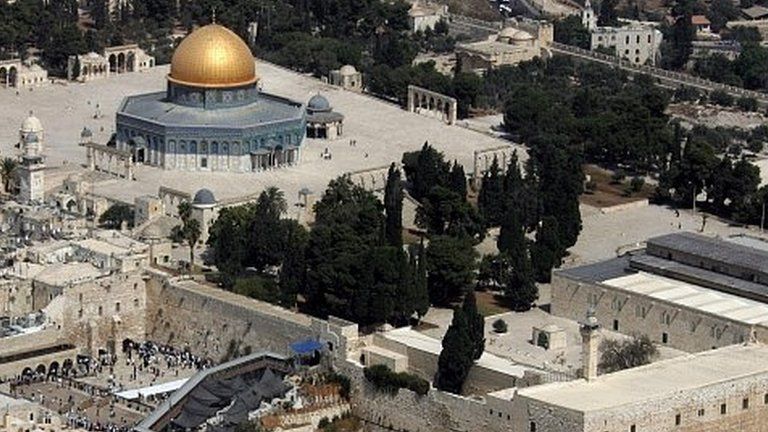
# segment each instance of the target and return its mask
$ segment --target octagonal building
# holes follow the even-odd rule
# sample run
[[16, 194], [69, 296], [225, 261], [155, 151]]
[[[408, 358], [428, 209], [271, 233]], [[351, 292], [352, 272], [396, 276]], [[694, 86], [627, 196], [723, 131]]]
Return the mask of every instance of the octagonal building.
[[163, 168], [169, 170], [249, 172], [293, 164], [299, 161], [306, 128], [306, 113], [301, 103], [260, 91], [254, 58], [245, 42], [230, 30], [217, 24], [210, 24], [194, 31], [183, 40], [173, 55], [166, 91], [126, 97], [121, 103], [116, 116], [116, 132], [114, 144], [118, 150], [130, 152], [134, 162]]

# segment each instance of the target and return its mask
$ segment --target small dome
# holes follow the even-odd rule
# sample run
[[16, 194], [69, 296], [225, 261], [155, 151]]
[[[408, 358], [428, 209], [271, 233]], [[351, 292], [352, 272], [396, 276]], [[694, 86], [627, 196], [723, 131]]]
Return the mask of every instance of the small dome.
[[324, 97], [318, 94], [312, 97], [309, 101], [307, 105], [308, 109], [315, 111], [329, 111], [331, 108], [329, 101]]
[[505, 39], [511, 41], [529, 41], [535, 38], [529, 33], [512, 27], [508, 27], [501, 30], [499, 34], [499, 39]]
[[357, 73], [357, 71], [355, 67], [351, 65], [345, 65], [340, 68], [340, 74], [345, 76], [352, 75]]
[[194, 196], [193, 200], [193, 204], [200, 205], [212, 205], [216, 204], [215, 196], [209, 189], [205, 188], [198, 190]]
[[24, 120], [21, 125], [21, 132], [42, 132], [43, 130], [42, 124], [40, 120], [36, 117], [30, 113], [29, 117]]
[[81, 137], [83, 138], [92, 137], [93, 135], [92, 131], [88, 128], [86, 127], [85, 126], [81, 132]]

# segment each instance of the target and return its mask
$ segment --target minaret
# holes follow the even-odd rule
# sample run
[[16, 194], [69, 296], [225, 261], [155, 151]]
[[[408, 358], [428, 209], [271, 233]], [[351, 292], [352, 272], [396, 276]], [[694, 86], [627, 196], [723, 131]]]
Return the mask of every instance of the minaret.
[[589, 31], [594, 30], [597, 26], [597, 16], [596, 16], [593, 8], [592, 8], [590, 0], [586, 0], [584, 7], [582, 11], [582, 23], [585, 28]]
[[596, 379], [598, 375], [598, 350], [600, 337], [599, 332], [600, 326], [594, 314], [594, 312], [591, 308], [587, 313], [586, 320], [581, 324], [580, 331], [582, 338], [582, 364], [583, 377], [588, 381]]
[[19, 193], [18, 198], [21, 203], [42, 203], [44, 200], [44, 173], [45, 167], [43, 153], [43, 143], [42, 139], [43, 131], [42, 126], [37, 118], [31, 115], [22, 124], [20, 145], [22, 153], [18, 170], [19, 184]]

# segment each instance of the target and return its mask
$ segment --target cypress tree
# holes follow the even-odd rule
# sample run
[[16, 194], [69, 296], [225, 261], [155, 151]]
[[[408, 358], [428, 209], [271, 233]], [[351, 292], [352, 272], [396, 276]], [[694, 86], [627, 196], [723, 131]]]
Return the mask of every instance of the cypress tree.
[[564, 252], [562, 249], [559, 238], [559, 229], [557, 220], [553, 217], [547, 216], [542, 221], [541, 227], [537, 230], [535, 243], [531, 245], [530, 253], [536, 281], [544, 283], [549, 283], [551, 279], [551, 272], [553, 268], [558, 267], [561, 263]]
[[504, 210], [503, 187], [503, 180], [500, 171], [497, 157], [494, 157], [493, 161], [489, 169], [485, 173], [483, 177], [481, 188], [478, 198], [478, 208], [481, 215], [489, 226], [495, 226], [499, 225], [503, 215]]
[[525, 248], [526, 246], [525, 230], [517, 209], [512, 208], [508, 210], [506, 215], [502, 222], [499, 236], [497, 240], [497, 247], [500, 253], [504, 253], [515, 247], [520, 248]]
[[533, 269], [527, 248], [515, 245], [507, 252], [511, 266], [510, 275], [505, 287], [505, 297], [514, 311], [527, 311], [538, 298], [538, 289], [534, 281]]
[[473, 360], [476, 360], [480, 358], [485, 348], [485, 321], [483, 316], [478, 311], [474, 291], [470, 291], [466, 296], [462, 305], [462, 310], [468, 323], [470, 336], [472, 340], [473, 352]]
[[400, 170], [392, 163], [389, 169], [385, 191], [384, 202], [386, 215], [385, 226], [385, 238], [388, 245], [402, 249], [402, 219], [403, 193]]
[[449, 188], [454, 192], [461, 197], [462, 201], [466, 200], [467, 192], [467, 182], [466, 177], [463, 166], [454, 161], [450, 171], [449, 178]]
[[427, 254], [422, 240], [419, 247], [417, 258], [412, 257], [411, 264], [414, 269], [414, 284], [412, 294], [412, 301], [414, 310], [420, 318], [426, 315], [430, 306], [427, 271]]
[[460, 394], [464, 383], [473, 363], [473, 346], [466, 317], [461, 308], [454, 311], [453, 319], [442, 342], [442, 350], [438, 359], [438, 369], [435, 383], [437, 388], [444, 391]]

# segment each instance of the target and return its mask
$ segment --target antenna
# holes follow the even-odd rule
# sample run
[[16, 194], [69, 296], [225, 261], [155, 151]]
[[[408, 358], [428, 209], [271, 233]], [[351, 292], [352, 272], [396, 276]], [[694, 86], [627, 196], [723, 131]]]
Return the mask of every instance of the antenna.
[[212, 23], [215, 24], [216, 22], [216, 8], [214, 5], [212, 8]]

